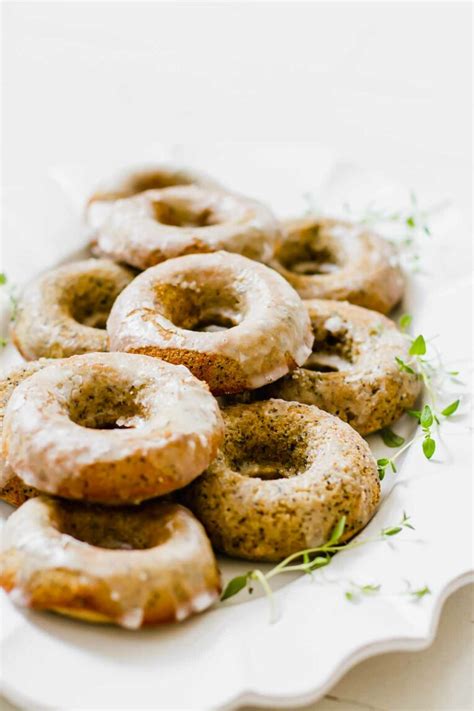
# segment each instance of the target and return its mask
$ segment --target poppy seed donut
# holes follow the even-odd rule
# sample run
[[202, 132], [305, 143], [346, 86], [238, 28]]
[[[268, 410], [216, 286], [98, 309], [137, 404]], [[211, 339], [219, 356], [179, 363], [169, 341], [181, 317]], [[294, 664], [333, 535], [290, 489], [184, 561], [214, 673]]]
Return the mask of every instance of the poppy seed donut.
[[203, 611], [217, 599], [220, 589], [220, 577], [210, 544], [201, 525], [188, 510], [176, 504], [157, 502], [149, 502], [138, 507], [108, 509], [40, 496], [27, 502], [10, 516], [5, 526], [0, 555], [0, 585], [11, 594], [14, 601], [29, 608], [49, 610], [92, 622], [109, 622], [134, 630], [145, 625], [183, 620], [191, 614]]
[[29, 499], [39, 495], [41, 492], [33, 486], [29, 486], [22, 481], [5, 462], [2, 457], [0, 460], [0, 498], [13, 507], [18, 507]]
[[[6, 406], [15, 388], [27, 378], [51, 364], [61, 362], [56, 359], [48, 359], [44, 358], [37, 361], [33, 361], [10, 369], [4, 376], [0, 378], [0, 443], [3, 435], [3, 422]], [[0, 453], [0, 499], [4, 500], [11, 505], [16, 507], [21, 505], [26, 500], [41, 493], [36, 489], [24, 483], [6, 463], [2, 455]]]
[[204, 470], [215, 455], [222, 436], [222, 421], [217, 403], [205, 385], [191, 375], [187, 369], [143, 356], [120, 353], [94, 353], [69, 358], [33, 374], [15, 389], [6, 406], [3, 435], [3, 453], [7, 463], [25, 483], [42, 491], [64, 497], [108, 504], [134, 503], [170, 492], [185, 485]]
[[89, 352], [108, 351], [108, 340], [105, 325], [111, 306], [118, 295], [133, 278], [131, 271], [108, 260], [102, 259], [89, 259], [83, 261], [68, 263], [43, 274], [26, 287], [19, 300], [16, 317], [12, 327], [12, 339], [20, 352], [28, 361], [43, 357], [50, 358], [61, 358]]
[[309, 312], [315, 339], [312, 354], [304, 365], [262, 391], [262, 397], [274, 397], [315, 405], [347, 422], [362, 435], [366, 435], [391, 424], [401, 416], [405, 410], [412, 407], [420, 393], [422, 382], [418, 375], [403, 371], [399, 367], [396, 358], [407, 360], [409, 343], [392, 321], [378, 313], [344, 302], [313, 300], [305, 302]]
[[281, 400], [267, 400], [248, 404], [238, 404], [224, 408], [225, 438], [217, 456], [202, 476], [180, 493], [181, 498], [203, 524], [215, 548], [229, 555], [256, 561], [276, 561], [300, 550], [321, 545], [327, 541], [334, 527], [342, 516], [346, 516], [344, 539], [350, 538], [367, 524], [374, 513], [380, 497], [380, 485], [375, 461], [366, 442], [350, 427], [337, 418], [315, 407]]
[[187, 168], [165, 164], [147, 164], [126, 169], [99, 184], [87, 202], [86, 211], [86, 220], [93, 227], [97, 228], [104, 222], [113, 204], [117, 200], [127, 198], [148, 190], [170, 187], [196, 184], [205, 187], [216, 189], [220, 188], [219, 184], [207, 175]]
[[98, 252], [116, 261], [123, 262], [143, 270], [171, 258], [193, 253], [214, 252], [221, 250], [238, 253], [261, 262], [270, 261], [280, 235], [280, 227], [270, 210], [264, 205], [252, 199], [232, 193], [191, 185], [148, 191], [113, 203], [107, 219], [98, 230], [96, 236]]
[[283, 237], [271, 265], [289, 281], [303, 299], [324, 299], [346, 301], [387, 314], [401, 300], [404, 290], [404, 279], [393, 248], [387, 241], [368, 229], [342, 220], [316, 217], [288, 221], [284, 224]]
[[306, 360], [311, 351], [313, 338], [306, 309], [297, 294], [279, 274], [263, 265], [236, 254], [219, 252], [212, 254], [190, 255], [171, 260], [151, 268], [138, 276], [122, 293], [115, 303], [107, 323], [111, 350], [139, 353], [186, 365], [194, 375], [208, 383], [214, 394], [239, 392], [272, 382]]

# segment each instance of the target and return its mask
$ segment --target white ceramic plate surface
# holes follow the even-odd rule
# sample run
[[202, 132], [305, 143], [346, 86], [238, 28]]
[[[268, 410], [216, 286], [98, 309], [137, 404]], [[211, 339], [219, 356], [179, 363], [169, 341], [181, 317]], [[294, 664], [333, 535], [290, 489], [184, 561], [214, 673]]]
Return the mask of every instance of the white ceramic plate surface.
[[[25, 709], [233, 709], [247, 702], [271, 708], [306, 703], [326, 693], [345, 671], [364, 658], [387, 651], [421, 649], [433, 639], [442, 604], [449, 594], [472, 578], [471, 535], [471, 435], [466, 397], [458, 413], [443, 426], [436, 455], [428, 462], [417, 445], [409, 450], [395, 477], [388, 473], [383, 483], [383, 499], [377, 514], [359, 538], [376, 536], [383, 527], [397, 523], [406, 510], [417, 530], [407, 530], [388, 542], [373, 543], [338, 555], [329, 567], [310, 577], [281, 578], [276, 596], [280, 619], [271, 625], [267, 600], [255, 594], [250, 599], [246, 592], [185, 623], [137, 632], [79, 623], [51, 614], [31, 612], [17, 608], [1, 594], [1, 666], [2, 694]], [[414, 316], [413, 332], [437, 337], [436, 344], [449, 366], [462, 371], [463, 386], [453, 387], [452, 400], [460, 390], [467, 393], [469, 372], [471, 280], [461, 279], [444, 289], [439, 287], [439, 279], [424, 275], [410, 278], [406, 307]], [[344, 594], [352, 582], [381, 584], [381, 593], [355, 604], [346, 600]], [[221, 560], [225, 580], [249, 569], [248, 563]], [[432, 593], [416, 603], [406, 592], [407, 583], [416, 589], [428, 585]], [[51, 256], [50, 263], [78, 256], [58, 247]], [[448, 253], [445, 267], [458, 274], [464, 273], [457, 259]], [[414, 430], [413, 420], [407, 417], [395, 428], [406, 436]], [[18, 359], [9, 345], [1, 356], [4, 366]], [[369, 441], [377, 456], [388, 450], [373, 436]], [[11, 510], [3, 503], [0, 512], [4, 520]]]

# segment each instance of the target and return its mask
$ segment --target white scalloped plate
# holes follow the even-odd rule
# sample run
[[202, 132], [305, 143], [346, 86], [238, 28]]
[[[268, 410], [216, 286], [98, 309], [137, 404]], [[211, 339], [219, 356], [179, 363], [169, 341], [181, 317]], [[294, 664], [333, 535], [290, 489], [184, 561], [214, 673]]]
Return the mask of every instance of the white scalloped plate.
[[[443, 602], [449, 594], [472, 578], [471, 541], [471, 433], [465, 401], [456, 415], [443, 425], [442, 437], [433, 460], [428, 463], [417, 446], [410, 449], [395, 478], [388, 473], [383, 483], [383, 501], [376, 515], [360, 538], [376, 536], [381, 528], [398, 522], [404, 510], [410, 514], [417, 531], [407, 530], [388, 542], [376, 542], [338, 555], [327, 569], [319, 571], [314, 577], [284, 578], [275, 596], [280, 613], [279, 621], [270, 625], [267, 599], [245, 593], [185, 623], [137, 632], [79, 623], [52, 614], [31, 612], [16, 608], [5, 595], [1, 594], [2, 694], [21, 707], [39, 709], [131, 708], [190, 709], [233, 709], [246, 702], [269, 707], [303, 704], [319, 698], [352, 666], [367, 657], [387, 651], [420, 649], [431, 643]], [[443, 293], [424, 290], [429, 296], [423, 304], [423, 291], [413, 281], [409, 299], [415, 330], [439, 336], [437, 344], [449, 364], [460, 369], [466, 382], [471, 368], [463, 359], [470, 353], [470, 323], [471, 283], [465, 279]], [[382, 584], [382, 593], [354, 605], [343, 596], [350, 582]], [[433, 593], [416, 602], [406, 593], [406, 580], [415, 587], [428, 585]], [[221, 561], [225, 579], [249, 568], [245, 563]], [[397, 424], [397, 431], [408, 434], [413, 430], [413, 420]], [[384, 449], [374, 436], [370, 441], [378, 457]], [[15, 359], [9, 346], [2, 356], [3, 363]], [[11, 509], [3, 503], [0, 512], [4, 520]], [[460, 306], [465, 327], [460, 326]]]

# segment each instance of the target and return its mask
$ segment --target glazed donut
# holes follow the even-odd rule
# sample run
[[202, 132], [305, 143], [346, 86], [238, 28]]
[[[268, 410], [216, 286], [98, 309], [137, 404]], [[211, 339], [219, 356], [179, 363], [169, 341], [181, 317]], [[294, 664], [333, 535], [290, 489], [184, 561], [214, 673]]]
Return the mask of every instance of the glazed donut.
[[344, 538], [349, 538], [365, 526], [372, 516], [379, 500], [380, 487], [376, 464], [367, 444], [352, 428], [335, 417], [313, 406], [279, 400], [267, 400], [248, 404], [238, 404], [224, 408], [225, 439], [217, 457], [202, 476], [181, 493], [183, 499], [203, 524], [215, 548], [229, 555], [256, 561], [276, 561], [300, 550], [321, 545], [327, 541], [332, 530], [343, 514], [347, 517]]
[[72, 357], [32, 375], [15, 389], [6, 407], [3, 436], [3, 452], [7, 463], [25, 483], [44, 492], [70, 498], [109, 504], [134, 503], [170, 492], [185, 485], [202, 472], [215, 455], [222, 436], [222, 423], [218, 405], [206, 386], [191, 375], [185, 368], [142, 356], [120, 353], [96, 353]]
[[161, 358], [170, 362], [184, 364], [200, 379], [205, 380], [214, 394], [230, 393], [255, 388], [275, 380], [306, 360], [310, 353], [313, 338], [306, 309], [296, 293], [287, 282], [274, 271], [263, 265], [236, 254], [219, 252], [212, 254], [190, 255], [170, 260], [139, 275], [122, 293], [115, 303], [108, 320], [107, 325], [112, 350], [140, 353]]
[[262, 391], [262, 397], [274, 397], [315, 405], [347, 422], [363, 436], [392, 424], [405, 410], [412, 407], [421, 389], [421, 381], [418, 376], [400, 370], [395, 358], [408, 359], [408, 346], [406, 340], [392, 321], [378, 313], [343, 302], [314, 300], [305, 302], [309, 312], [315, 339], [312, 354], [303, 366]]
[[[61, 362], [57, 360], [45, 358], [18, 366], [12, 369], [0, 379], [0, 442], [2, 439], [4, 414], [6, 406], [15, 388], [22, 382], [31, 375], [41, 370], [49, 364]], [[37, 489], [24, 483], [6, 463], [0, 454], [0, 499], [4, 500], [11, 505], [16, 507], [20, 505], [29, 498], [36, 496], [40, 493]]]
[[20, 353], [28, 360], [44, 357], [59, 358], [89, 352], [108, 351], [108, 341], [105, 324], [110, 309], [116, 297], [133, 278], [132, 272], [108, 260], [90, 259], [63, 265], [42, 275], [27, 287], [19, 301], [16, 317], [12, 327], [12, 338]]
[[114, 623], [135, 630], [143, 625], [182, 620], [194, 613], [203, 611], [215, 601], [220, 591], [220, 579], [212, 549], [201, 525], [187, 509], [175, 504], [151, 501], [139, 507], [103, 509], [41, 496], [27, 502], [11, 515], [5, 525], [0, 560], [0, 585], [11, 594], [13, 601], [30, 608], [50, 610], [89, 621]]
[[115, 202], [111, 208], [108, 217], [96, 234], [98, 253], [120, 262], [124, 262], [140, 269], [146, 269], [168, 259], [192, 253], [213, 252], [223, 249], [265, 262], [270, 260], [280, 234], [280, 228], [274, 216], [267, 207], [251, 199], [242, 196], [193, 185], [147, 191], [136, 196]]
[[93, 227], [97, 228], [104, 222], [114, 201], [132, 196], [151, 189], [160, 189], [168, 187], [194, 184], [216, 189], [220, 187], [218, 183], [203, 173], [185, 168], [163, 164], [151, 164], [129, 168], [98, 185], [88, 201], [86, 208], [86, 220]]
[[343, 300], [387, 314], [402, 298], [404, 289], [404, 280], [393, 249], [389, 243], [366, 228], [340, 220], [316, 217], [288, 221], [284, 226], [284, 236], [271, 265], [285, 277], [304, 299], [322, 299]]

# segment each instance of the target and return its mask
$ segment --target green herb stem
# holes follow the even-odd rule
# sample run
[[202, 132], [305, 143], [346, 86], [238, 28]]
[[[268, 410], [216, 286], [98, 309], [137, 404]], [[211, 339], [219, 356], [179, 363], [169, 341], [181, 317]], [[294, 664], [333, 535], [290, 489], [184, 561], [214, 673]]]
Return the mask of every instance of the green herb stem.
[[326, 553], [333, 554], [343, 550], [350, 550], [365, 544], [378, 541], [381, 538], [374, 538], [372, 539], [365, 539], [361, 541], [350, 542], [346, 544], [329, 546], [326, 544], [322, 546], [308, 549], [290, 555], [266, 574], [266, 578], [270, 579], [282, 572], [294, 572], [303, 570], [306, 567], [310, 567], [311, 563], [303, 563], [292, 566], [288, 564], [296, 559], [301, 557], [305, 554], [310, 555], [314, 555], [318, 553]]
[[270, 605], [270, 621], [272, 622], [276, 621], [277, 617], [277, 611], [274, 598], [272, 589], [268, 582], [268, 574], [266, 577], [261, 570], [257, 569], [251, 572], [251, 576], [253, 579], [258, 581], [261, 585], [266, 595]]
[[417, 434], [419, 435], [415, 435], [412, 439], [407, 442], [391, 457], [391, 461], [394, 461], [399, 457], [417, 441], [423, 438], [423, 434]]

